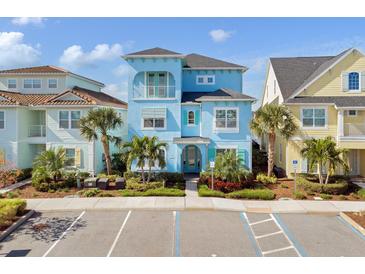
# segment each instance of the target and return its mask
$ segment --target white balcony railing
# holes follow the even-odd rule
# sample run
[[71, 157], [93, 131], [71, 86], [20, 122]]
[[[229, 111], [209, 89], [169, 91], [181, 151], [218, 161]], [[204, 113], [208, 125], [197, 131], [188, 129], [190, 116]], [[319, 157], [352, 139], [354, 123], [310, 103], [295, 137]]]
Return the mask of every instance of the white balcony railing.
[[358, 137], [363, 136], [365, 137], [365, 123], [344, 123], [344, 136], [354, 136]]
[[46, 137], [46, 126], [44, 125], [30, 125], [28, 131], [28, 137]]
[[146, 99], [150, 98], [157, 99], [171, 99], [175, 98], [175, 86], [147, 86], [142, 85], [138, 86], [135, 86], [133, 90], [133, 98], [136, 99]]

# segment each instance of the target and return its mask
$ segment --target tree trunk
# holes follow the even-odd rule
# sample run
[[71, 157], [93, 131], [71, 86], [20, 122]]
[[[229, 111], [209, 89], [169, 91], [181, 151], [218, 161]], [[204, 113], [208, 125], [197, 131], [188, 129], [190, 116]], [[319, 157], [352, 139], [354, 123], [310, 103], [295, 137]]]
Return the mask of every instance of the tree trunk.
[[103, 148], [106, 162], [107, 174], [110, 175], [111, 175], [111, 160], [109, 148], [109, 144], [106, 136], [102, 136], [101, 139], [102, 145], [103, 143]]
[[323, 184], [322, 169], [322, 162], [319, 162], [318, 165], [318, 172], [319, 180], [320, 184]]
[[142, 165], [141, 170], [142, 182], [145, 183], [145, 176], [144, 172], [144, 168]]
[[149, 165], [148, 176], [147, 183], [149, 183], [151, 178], [151, 165]]
[[276, 138], [275, 133], [270, 133], [268, 137], [269, 138], [268, 149], [268, 176], [272, 176], [274, 164], [275, 146], [275, 140]]

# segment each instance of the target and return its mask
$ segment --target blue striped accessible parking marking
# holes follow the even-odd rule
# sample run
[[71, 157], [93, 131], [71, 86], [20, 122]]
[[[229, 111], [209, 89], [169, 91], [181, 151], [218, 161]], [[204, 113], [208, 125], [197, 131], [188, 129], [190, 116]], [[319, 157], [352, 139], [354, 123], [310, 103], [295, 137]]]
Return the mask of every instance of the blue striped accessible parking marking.
[[248, 220], [247, 216], [245, 212], [241, 212], [240, 215], [241, 219], [243, 223], [244, 228], [255, 251], [257, 257], [262, 257], [263, 255], [260, 248], [259, 247], [257, 241], [256, 241]]
[[361, 233], [354, 227], [346, 221], [340, 216], [337, 216], [337, 217], [340, 221], [341, 222], [351, 229], [354, 233], [364, 240], [365, 240], [365, 236]]
[[174, 228], [175, 226], [174, 233], [174, 246], [175, 244], [174, 255], [177, 257], [181, 256], [180, 255], [180, 212], [176, 211], [173, 212], [174, 218]]
[[289, 240], [290, 240], [297, 251], [298, 253], [299, 251], [300, 256], [305, 257], [309, 256], [303, 247], [296, 239], [290, 231], [278, 213], [274, 213], [272, 214], [271, 214], [274, 219], [279, 226], [284, 232]]

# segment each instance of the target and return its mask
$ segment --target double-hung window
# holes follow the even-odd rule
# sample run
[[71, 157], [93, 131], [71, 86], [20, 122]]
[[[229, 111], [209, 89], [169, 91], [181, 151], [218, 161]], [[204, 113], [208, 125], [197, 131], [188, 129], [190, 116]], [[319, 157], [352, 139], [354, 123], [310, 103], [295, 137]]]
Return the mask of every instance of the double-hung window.
[[59, 111], [59, 128], [62, 129], [76, 129], [80, 128], [80, 125], [81, 111]]
[[196, 78], [196, 84], [199, 85], [214, 85], [215, 83], [215, 76], [213, 75], [197, 75]]
[[238, 108], [215, 108], [214, 113], [215, 120], [214, 123], [214, 127], [216, 131], [234, 131], [234, 132], [239, 130], [239, 124], [238, 122], [239, 112]]
[[28, 89], [40, 89], [41, 87], [41, 80], [39, 79], [24, 79], [23, 84], [23, 88]]
[[76, 154], [76, 150], [73, 148], [66, 148], [65, 151], [65, 158], [66, 158], [65, 162], [65, 166], [68, 167], [74, 167], [75, 165]]
[[303, 108], [302, 111], [302, 124], [303, 128], [325, 128], [327, 124], [327, 109], [325, 108]]
[[17, 84], [16, 79], [8, 79], [7, 83], [8, 89], [15, 89], [17, 88]]
[[195, 125], [195, 112], [193, 111], [189, 111], [188, 114], [188, 125]]
[[0, 111], [0, 129], [5, 129], [5, 113], [4, 111]]
[[168, 88], [167, 84], [168, 80], [168, 77], [166, 72], [150, 72], [148, 73], [147, 74], [147, 97], [150, 98], [164, 98], [168, 97]]
[[160, 130], [166, 129], [166, 108], [146, 108], [142, 109], [142, 129], [147, 130], [155, 129]]
[[48, 88], [53, 89], [57, 88], [57, 79], [48, 79]]

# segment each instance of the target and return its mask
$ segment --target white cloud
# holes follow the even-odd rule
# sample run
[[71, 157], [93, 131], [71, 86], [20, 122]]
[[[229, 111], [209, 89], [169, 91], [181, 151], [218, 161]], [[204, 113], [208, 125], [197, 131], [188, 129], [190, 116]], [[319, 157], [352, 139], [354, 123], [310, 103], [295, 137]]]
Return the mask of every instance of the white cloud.
[[232, 31], [226, 31], [222, 29], [221, 29], [210, 30], [209, 34], [214, 42], [221, 43], [219, 42], [224, 42], [231, 37], [234, 32]]
[[113, 74], [117, 76], [122, 77], [128, 75], [129, 69], [128, 65], [124, 64], [119, 65], [118, 67], [113, 70]]
[[73, 68], [77, 68], [87, 66], [96, 66], [96, 63], [100, 61], [109, 61], [114, 59], [119, 58], [123, 51], [122, 45], [117, 43], [112, 45], [104, 44], [99, 44], [94, 47], [90, 52], [85, 52], [80, 45], [73, 45], [64, 50], [62, 55], [59, 60], [62, 65]]
[[13, 67], [20, 66], [31, 65], [38, 61], [41, 54], [41, 52], [37, 49], [28, 44], [23, 43], [24, 34], [20, 32], [0, 32], [0, 67]]
[[108, 84], [104, 87], [102, 91], [112, 96], [127, 102], [128, 96], [128, 86], [127, 81], [125, 81], [120, 84], [116, 84], [112, 83]]
[[11, 22], [15, 25], [22, 26], [28, 25], [30, 24], [38, 26], [42, 26], [45, 19], [41, 17], [15, 17], [17, 18], [13, 18]]

